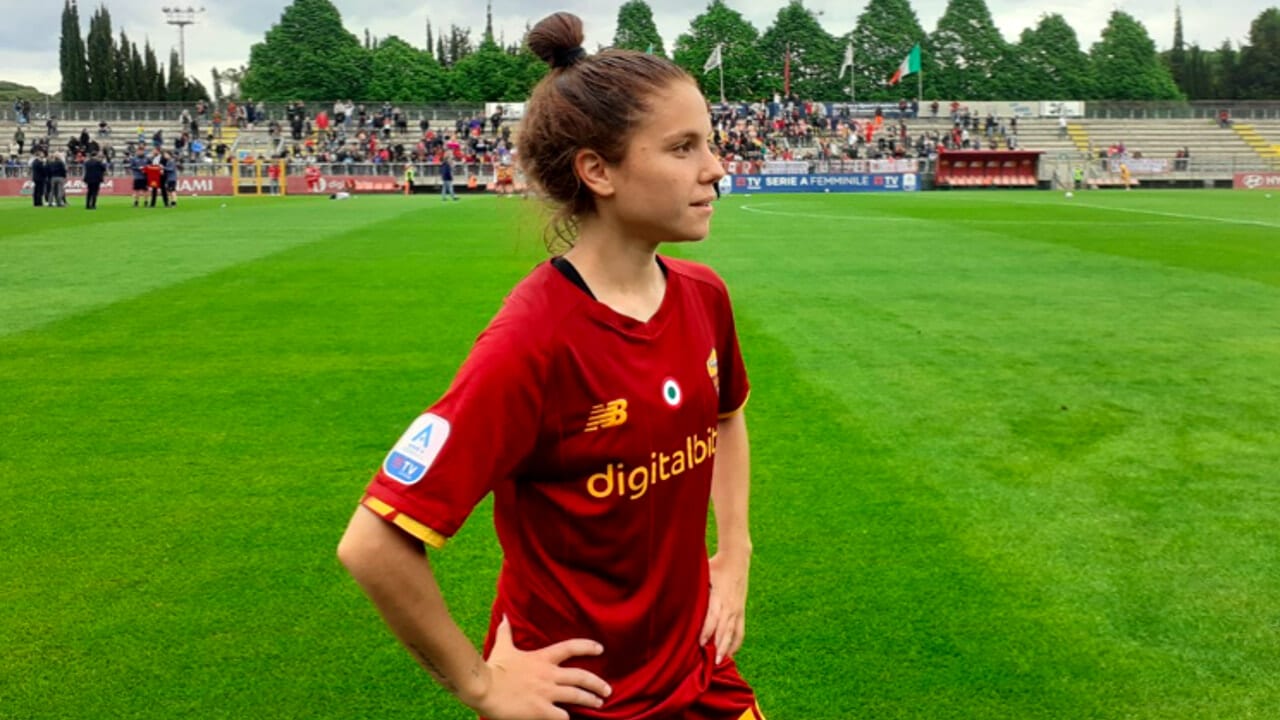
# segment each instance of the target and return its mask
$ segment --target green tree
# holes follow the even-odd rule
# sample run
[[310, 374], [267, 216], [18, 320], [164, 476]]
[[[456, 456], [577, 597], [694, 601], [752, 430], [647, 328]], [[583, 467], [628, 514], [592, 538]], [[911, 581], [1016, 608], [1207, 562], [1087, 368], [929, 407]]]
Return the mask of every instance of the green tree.
[[210, 103], [212, 99], [206, 88], [199, 81], [189, 76], [185, 81], [185, 85], [183, 91], [184, 99], [188, 101], [203, 100]]
[[401, 39], [393, 35], [379, 42], [371, 57], [371, 72], [366, 91], [367, 98], [397, 102], [443, 101], [447, 97], [445, 72], [430, 53], [417, 50]]
[[61, 73], [61, 93], [63, 101], [86, 101], [90, 99], [88, 70], [85, 44], [82, 38], [77, 5], [71, 0], [66, 0], [62, 16], [62, 30], [59, 56]]
[[492, 39], [484, 39], [477, 50], [459, 59], [449, 72], [451, 88], [451, 99], [475, 102], [487, 102], [505, 100], [522, 100], [525, 96], [513, 96], [513, 88], [520, 85], [514, 57], [505, 52]]
[[139, 99], [137, 86], [132, 73], [132, 56], [136, 51], [123, 29], [121, 29], [118, 46], [113, 54], [114, 60], [114, 74], [115, 78], [114, 87], [117, 93], [115, 100], [124, 101], [135, 101]]
[[1235, 99], [1239, 97], [1239, 77], [1240, 73], [1238, 53], [1233, 47], [1229, 39], [1224, 41], [1215, 54], [1215, 61], [1213, 65], [1213, 77], [1212, 94], [1214, 99]]
[[329, 0], [295, 0], [283, 12], [280, 21], [267, 32], [264, 41], [251, 46], [249, 66], [241, 89], [246, 95], [263, 100], [332, 100], [340, 97], [365, 98], [364, 87], [369, 74], [370, 56], [361, 46], [358, 38], [343, 27], [340, 13]]
[[926, 75], [934, 94], [945, 97], [979, 100], [995, 99], [1004, 92], [996, 71], [1002, 63], [1008, 64], [1008, 44], [995, 26], [985, 0], [950, 0], [930, 40], [932, 79]]
[[151, 101], [164, 100], [164, 94], [157, 94], [157, 88], [163, 88], [164, 86], [160, 69], [155, 53], [148, 41], [144, 41], [143, 64], [142, 100]]
[[128, 67], [128, 72], [134, 92], [133, 100], [140, 101], [150, 100], [150, 89], [148, 84], [144, 60], [135, 43], [130, 45], [130, 51]]
[[1088, 56], [1081, 50], [1077, 35], [1062, 15], [1054, 13], [1042, 17], [1036, 27], [1023, 30], [1018, 47], [1025, 67], [1025, 90], [1017, 96], [1027, 98], [1050, 98], [1084, 100], [1094, 96]]
[[665, 55], [662, 38], [657, 30], [653, 17], [652, 8], [643, 0], [628, 0], [619, 7], [616, 30], [613, 42], [615, 48], [635, 50], [643, 52], [651, 49], [656, 54]]
[[1187, 57], [1184, 39], [1182, 16], [1179, 3], [1175, 8], [1175, 19], [1173, 44], [1169, 51], [1162, 56], [1176, 85], [1185, 92]]
[[91, 17], [86, 44], [87, 50], [89, 85], [89, 99], [93, 101], [117, 100], [116, 77], [115, 65], [117, 61], [115, 55], [110, 16], [105, 6], [100, 6]]
[[697, 79], [704, 94], [710, 98], [720, 98], [719, 70], [704, 72], [705, 63], [718, 43], [722, 44], [722, 62], [726, 99], [751, 100], [762, 98], [767, 91], [762, 81], [764, 74], [764, 63], [759, 47], [759, 32], [737, 11], [730, 8], [721, 0], [711, 0], [705, 11], [693, 19], [688, 32], [679, 36], [674, 47], [674, 62], [688, 71]]
[[841, 84], [836, 76], [843, 57], [844, 45], [822, 28], [813, 12], [803, 6], [800, 0], [792, 0], [778, 12], [772, 26], [764, 32], [759, 43], [768, 73], [763, 82], [766, 91], [780, 92], [784, 90], [784, 64], [789, 54], [792, 94], [803, 99], [834, 99], [842, 96]]
[[527, 43], [527, 36], [532, 27], [526, 26], [520, 45], [508, 49], [508, 54], [512, 55], [512, 78], [508, 93], [512, 100], [523, 100], [531, 94], [533, 88], [549, 71], [547, 64], [530, 50]]
[[1280, 99], [1280, 8], [1273, 7], [1263, 11], [1252, 21], [1248, 45], [1240, 51], [1239, 75], [1240, 97], [1250, 99]]
[[1213, 99], [1213, 53], [1202, 50], [1196, 43], [1188, 49], [1186, 62], [1184, 69], [1184, 78], [1180, 90], [1191, 100]]
[[[854, 50], [853, 83], [858, 100], [886, 101], [900, 96], [900, 90], [887, 87], [887, 81], [917, 42], [926, 45], [926, 37], [916, 15], [906, 0], [871, 0], [858, 19], [852, 34]], [[930, 63], [932, 52], [923, 52], [922, 64], [925, 69], [925, 96], [939, 97], [934, 90]]]
[[213, 85], [213, 95], [212, 99], [215, 104], [221, 104], [225, 96], [222, 85], [222, 76], [216, 67], [211, 67], [211, 77]]
[[475, 51], [471, 38], [471, 32], [469, 27], [465, 28], [451, 25], [449, 35], [447, 40], [445, 56], [447, 61], [441, 63], [450, 68]]
[[1162, 100], [1181, 99], [1182, 95], [1165, 65], [1159, 61], [1154, 44], [1144, 26], [1129, 14], [1116, 10], [1112, 14], [1099, 42], [1094, 44], [1090, 53], [1094, 76], [1097, 83], [1096, 98], [1106, 100]]
[[186, 84], [184, 74], [184, 69], [181, 65], [181, 61], [176, 49], [171, 49], [169, 61], [169, 73], [166, 88], [167, 101], [173, 102], [186, 100], [185, 94]]

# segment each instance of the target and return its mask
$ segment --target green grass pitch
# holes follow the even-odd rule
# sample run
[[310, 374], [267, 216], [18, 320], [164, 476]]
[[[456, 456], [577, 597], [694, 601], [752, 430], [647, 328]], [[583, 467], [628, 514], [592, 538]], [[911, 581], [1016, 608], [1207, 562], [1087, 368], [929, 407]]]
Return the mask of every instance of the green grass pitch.
[[[1058, 192], [726, 197], [709, 240], [667, 251], [713, 265], [730, 285], [751, 380], [754, 557], [746, 644], [737, 659], [772, 720], [883, 718], [1029, 720], [1275, 718], [1280, 696], [1280, 201], [1254, 192]], [[0, 203], [0, 718], [426, 718], [452, 720], [470, 717], [412, 664], [334, 558], [335, 545], [369, 476], [406, 424], [439, 394], [507, 290], [544, 256], [535, 203], [476, 196], [454, 203], [399, 197], [182, 200], [176, 209], [133, 209], [125, 199], [103, 198], [99, 211], [34, 209], [24, 200]], [[434, 562], [456, 617], [473, 639], [483, 632], [499, 557], [486, 504]]]

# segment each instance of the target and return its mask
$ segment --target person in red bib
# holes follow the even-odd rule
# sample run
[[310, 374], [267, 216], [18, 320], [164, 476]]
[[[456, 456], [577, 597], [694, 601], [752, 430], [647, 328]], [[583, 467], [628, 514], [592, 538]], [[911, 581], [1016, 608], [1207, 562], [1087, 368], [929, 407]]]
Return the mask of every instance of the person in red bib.
[[308, 165], [304, 171], [304, 176], [308, 193], [317, 193], [321, 175], [320, 169], [315, 165]]
[[[529, 47], [553, 68], [529, 98], [521, 136], [520, 168], [556, 209], [548, 245], [569, 248], [534, 269], [511, 293], [476, 343], [444, 395], [411, 423], [375, 474], [339, 546], [338, 555], [420, 666], [484, 719], [697, 720], [762, 720], [754, 693], [738, 672], [733, 656], [742, 644], [751, 544], [748, 522], [749, 454], [744, 411], [749, 389], [726, 284], [707, 266], [657, 255], [660, 243], [697, 241], [708, 235], [716, 184], [725, 172], [708, 145], [711, 129], [705, 100], [692, 77], [662, 56], [614, 49], [586, 56], [580, 19], [559, 12], [541, 21], [528, 35]], [[494, 521], [504, 557], [484, 648], [478, 652], [451, 618], [422, 545], [442, 550], [480, 500], [493, 493]], [[710, 507], [716, 513], [716, 554], [708, 558], [706, 531]]]
[[164, 176], [164, 169], [161, 163], [161, 157], [157, 154], [152, 161], [144, 166], [143, 170], [146, 180], [146, 186], [150, 191], [150, 198], [149, 207], [156, 207], [157, 194], [162, 194], [164, 206], [169, 207], [169, 192], [163, 182]]

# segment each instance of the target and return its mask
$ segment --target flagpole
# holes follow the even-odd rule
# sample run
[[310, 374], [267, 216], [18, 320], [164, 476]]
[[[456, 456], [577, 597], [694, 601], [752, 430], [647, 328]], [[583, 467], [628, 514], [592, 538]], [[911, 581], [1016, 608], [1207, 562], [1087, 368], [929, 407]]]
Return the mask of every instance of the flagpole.
[[720, 63], [718, 67], [719, 71], [720, 87], [720, 96], [722, 104], [726, 103], [726, 99], [724, 87], [724, 80], [723, 67], [724, 63], [723, 56], [723, 43], [719, 43], [718, 47], [720, 50]]
[[[850, 84], [851, 100], [851, 104], [856, 105], [856, 66], [851, 62], [850, 67], [850, 73], [851, 79]], [[853, 59], [853, 46], [851, 42], [849, 46], [850, 50], [851, 61]], [[851, 114], [854, 112], [851, 108]]]
[[923, 61], [923, 51], [921, 47], [921, 58], [918, 74], [917, 116], [919, 112], [919, 108], [923, 105], [923, 70], [924, 66]]

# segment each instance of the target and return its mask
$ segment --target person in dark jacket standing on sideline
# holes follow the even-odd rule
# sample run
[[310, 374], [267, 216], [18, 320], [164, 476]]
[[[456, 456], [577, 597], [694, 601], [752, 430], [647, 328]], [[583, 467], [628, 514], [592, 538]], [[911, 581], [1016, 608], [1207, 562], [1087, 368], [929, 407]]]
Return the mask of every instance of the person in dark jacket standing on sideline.
[[442, 160], [440, 168], [442, 188], [442, 201], [446, 201], [450, 197], [457, 202], [458, 198], [454, 192], [453, 183], [454, 179], [452, 166], [450, 161], [447, 157]]
[[90, 210], [96, 209], [98, 194], [106, 172], [106, 166], [102, 161], [99, 154], [95, 153], [84, 163], [84, 179], [87, 189], [85, 208]]
[[54, 153], [51, 161], [46, 164], [46, 170], [49, 190], [46, 200], [50, 205], [57, 207], [66, 207], [65, 185], [67, 178], [67, 167], [61, 153]]
[[34, 151], [30, 165], [31, 169], [31, 177], [33, 184], [33, 207], [40, 207], [44, 204], [44, 200], [47, 178], [45, 165], [41, 151]]
[[164, 169], [164, 186], [166, 193], [166, 207], [176, 206], [177, 197], [176, 192], [178, 172], [178, 168], [176, 160], [171, 153], [167, 152], [162, 154], [162, 166]]

